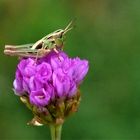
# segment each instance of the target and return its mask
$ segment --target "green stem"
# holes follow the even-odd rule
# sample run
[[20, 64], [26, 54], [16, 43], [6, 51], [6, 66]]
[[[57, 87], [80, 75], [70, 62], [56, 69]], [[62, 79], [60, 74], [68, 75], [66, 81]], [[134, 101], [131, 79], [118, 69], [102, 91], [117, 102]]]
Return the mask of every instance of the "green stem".
[[61, 135], [62, 125], [50, 125], [51, 135], [52, 140], [61, 140]]

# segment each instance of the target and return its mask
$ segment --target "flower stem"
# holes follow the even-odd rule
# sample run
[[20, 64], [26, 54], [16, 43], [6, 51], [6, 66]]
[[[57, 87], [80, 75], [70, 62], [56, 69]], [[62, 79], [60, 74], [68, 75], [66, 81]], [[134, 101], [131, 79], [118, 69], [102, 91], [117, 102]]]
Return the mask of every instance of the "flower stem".
[[51, 135], [52, 140], [61, 140], [61, 136], [62, 124], [58, 125], [50, 125]]

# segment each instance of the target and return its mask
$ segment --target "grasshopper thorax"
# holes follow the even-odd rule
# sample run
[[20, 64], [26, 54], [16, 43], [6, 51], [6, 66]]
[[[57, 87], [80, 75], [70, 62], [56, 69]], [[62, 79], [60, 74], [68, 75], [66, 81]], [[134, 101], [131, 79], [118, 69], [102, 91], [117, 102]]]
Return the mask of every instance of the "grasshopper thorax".
[[61, 29], [54, 31], [53, 33], [49, 34], [47, 38], [50, 39], [64, 38], [63, 37], [63, 35], [65, 31]]

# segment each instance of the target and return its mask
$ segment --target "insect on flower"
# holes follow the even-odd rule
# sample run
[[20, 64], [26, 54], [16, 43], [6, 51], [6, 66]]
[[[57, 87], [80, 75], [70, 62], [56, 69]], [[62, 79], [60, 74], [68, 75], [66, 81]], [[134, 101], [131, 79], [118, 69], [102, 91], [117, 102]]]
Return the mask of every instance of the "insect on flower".
[[48, 54], [49, 53], [53, 50], [57, 53], [58, 53], [58, 50], [63, 50], [65, 34], [74, 27], [72, 27], [73, 21], [71, 21], [67, 26], [65, 29], [60, 29], [53, 32], [45, 36], [39, 40], [35, 43], [20, 45], [16, 46], [12, 45], [5, 45], [5, 48], [4, 53], [7, 55], [13, 56], [26, 57], [41, 58]]

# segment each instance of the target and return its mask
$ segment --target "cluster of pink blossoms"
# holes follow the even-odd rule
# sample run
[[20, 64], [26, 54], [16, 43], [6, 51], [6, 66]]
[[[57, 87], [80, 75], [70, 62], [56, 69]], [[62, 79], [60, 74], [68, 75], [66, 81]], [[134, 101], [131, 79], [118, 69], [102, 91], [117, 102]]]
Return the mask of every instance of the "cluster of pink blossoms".
[[39, 107], [43, 107], [49, 104], [49, 103], [57, 98], [70, 98], [74, 96], [77, 92], [79, 86], [83, 80], [88, 71], [89, 66], [88, 65], [88, 61], [86, 60], [82, 60], [77, 57], [72, 59], [67, 56], [67, 54], [61, 51], [58, 54], [52, 51], [52, 52], [45, 57], [37, 60], [32, 58], [23, 58], [19, 63], [17, 67], [16, 74], [16, 76], [13, 84], [14, 86], [15, 93], [20, 96], [27, 95], [29, 98], [30, 103]]

